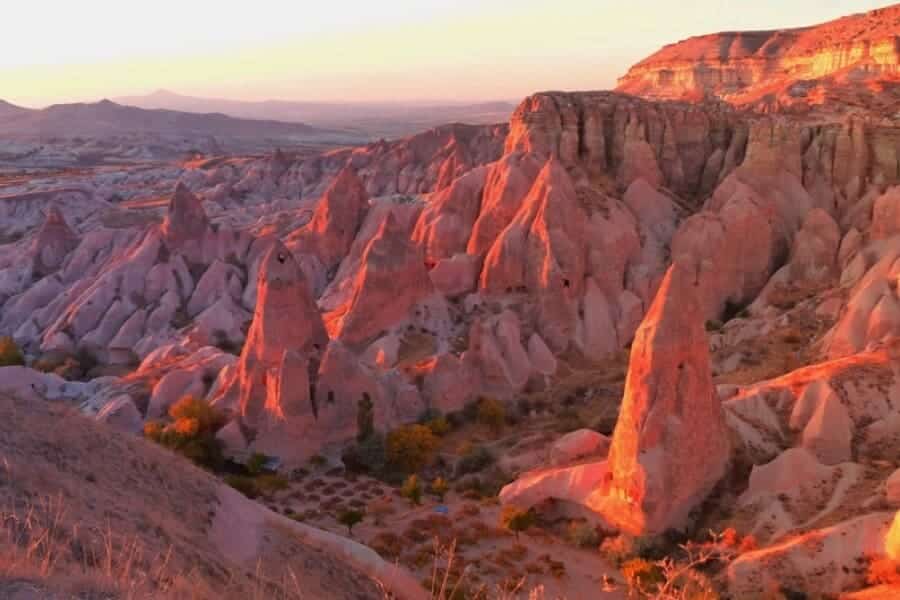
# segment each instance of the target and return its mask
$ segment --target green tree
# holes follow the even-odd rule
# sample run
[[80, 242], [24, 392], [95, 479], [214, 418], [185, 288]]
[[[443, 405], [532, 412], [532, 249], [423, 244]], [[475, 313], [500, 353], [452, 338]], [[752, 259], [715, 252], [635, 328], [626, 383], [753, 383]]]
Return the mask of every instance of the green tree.
[[477, 418], [478, 422], [488, 427], [495, 434], [502, 432], [506, 418], [506, 412], [505, 407], [502, 403], [495, 399], [486, 397], [479, 400]]
[[255, 451], [247, 460], [245, 465], [248, 472], [252, 475], [260, 475], [264, 469], [265, 465], [270, 458], [266, 455]]
[[413, 505], [421, 505], [422, 489], [417, 475], [413, 474], [406, 479], [401, 488], [401, 495], [410, 500]]
[[341, 512], [338, 517], [339, 522], [347, 527], [349, 536], [352, 537], [352, 527], [363, 521], [364, 515], [363, 511], [349, 509]]
[[386, 442], [386, 451], [388, 462], [407, 473], [415, 473], [430, 463], [437, 448], [439, 441], [428, 426], [415, 424], [401, 427], [389, 433]]
[[519, 534], [532, 526], [534, 522], [534, 514], [529, 510], [524, 510], [513, 505], [506, 505], [503, 509], [500, 515], [500, 520], [501, 526], [514, 533], [518, 541]]
[[357, 441], [361, 442], [369, 438], [374, 432], [374, 406], [370, 396], [367, 392], [363, 392], [361, 399], [358, 401], [357, 412]]
[[169, 408], [168, 413], [172, 420], [176, 422], [183, 419], [196, 419], [198, 429], [197, 433], [202, 434], [214, 433], [223, 426], [225, 420], [220, 412], [209, 404], [206, 400], [187, 395], [179, 400]]
[[25, 361], [21, 351], [11, 336], [0, 337], [0, 367], [7, 366], [17, 366], [24, 365]]
[[431, 493], [437, 497], [442, 504], [446, 494], [449, 490], [449, 486], [445, 479], [441, 477], [436, 477], [433, 481], [430, 486]]

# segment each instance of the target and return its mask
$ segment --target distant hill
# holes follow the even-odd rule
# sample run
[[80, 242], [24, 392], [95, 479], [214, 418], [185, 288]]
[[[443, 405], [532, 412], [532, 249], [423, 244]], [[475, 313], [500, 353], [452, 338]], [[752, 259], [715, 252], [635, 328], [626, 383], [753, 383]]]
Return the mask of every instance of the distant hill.
[[317, 128], [304, 123], [290, 123], [271, 120], [256, 120], [236, 118], [219, 113], [194, 113], [169, 110], [151, 110], [118, 104], [107, 99], [96, 103], [57, 104], [41, 110], [23, 109], [4, 102], [0, 104], [0, 135], [16, 136], [67, 137], [105, 137], [118, 135], [147, 134], [190, 137], [207, 136], [230, 138], [280, 138], [296, 141], [354, 137], [349, 132]]
[[2, 100], [0, 100], [0, 118], [32, 112], [30, 109], [24, 108], [10, 103]]
[[502, 101], [464, 104], [380, 103], [301, 102], [272, 100], [254, 102], [186, 96], [165, 90], [158, 90], [148, 95], [116, 98], [117, 103], [148, 109], [164, 109], [195, 113], [217, 112], [240, 118], [267, 119], [290, 122], [301, 122], [324, 128], [349, 128], [363, 130], [371, 137], [393, 137], [411, 134], [440, 125], [455, 122], [474, 124], [492, 124], [508, 121], [516, 103]]

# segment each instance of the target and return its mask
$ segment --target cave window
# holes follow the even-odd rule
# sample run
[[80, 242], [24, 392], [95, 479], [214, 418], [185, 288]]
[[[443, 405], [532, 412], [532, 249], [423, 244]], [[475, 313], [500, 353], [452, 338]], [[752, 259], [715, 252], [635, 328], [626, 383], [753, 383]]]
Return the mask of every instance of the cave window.
[[279, 263], [284, 264], [286, 261], [286, 256], [284, 253], [280, 253], [277, 255], [277, 259]]
[[566, 288], [570, 288], [571, 284], [569, 279], [565, 278], [564, 280], [563, 278], [563, 287]]
[[330, 405], [335, 403], [335, 399], [333, 390], [329, 390], [327, 397], [327, 401]]

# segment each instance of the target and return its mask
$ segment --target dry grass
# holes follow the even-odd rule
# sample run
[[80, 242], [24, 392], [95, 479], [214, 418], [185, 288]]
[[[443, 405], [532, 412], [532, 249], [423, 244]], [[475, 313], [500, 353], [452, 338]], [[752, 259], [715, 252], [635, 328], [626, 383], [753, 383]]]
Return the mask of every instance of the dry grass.
[[376, 584], [326, 552], [306, 545], [289, 530], [267, 527], [257, 549], [258, 565], [237, 564], [225, 556], [210, 534], [218, 508], [218, 491], [223, 484], [177, 455], [151, 443], [98, 424], [62, 405], [0, 397], [0, 598], [9, 597], [15, 589], [36, 589], [42, 598], [248, 599], [298, 599], [322, 596], [324, 589], [334, 598], [379, 598]]

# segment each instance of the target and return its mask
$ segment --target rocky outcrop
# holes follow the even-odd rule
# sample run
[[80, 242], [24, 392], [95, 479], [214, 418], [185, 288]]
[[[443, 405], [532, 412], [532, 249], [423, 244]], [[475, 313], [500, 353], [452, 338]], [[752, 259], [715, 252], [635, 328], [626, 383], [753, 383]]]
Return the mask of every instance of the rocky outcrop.
[[667, 530], [687, 528], [689, 512], [703, 501], [724, 474], [730, 459], [730, 443], [720, 402], [713, 387], [708, 346], [695, 287], [696, 283], [690, 271], [677, 263], [668, 272], [646, 317], [635, 336], [622, 405], [606, 461], [529, 473], [501, 491], [501, 501], [529, 507], [550, 498], [580, 505], [598, 515], [610, 526], [635, 535], [659, 535]]
[[30, 251], [34, 261], [32, 275], [38, 278], [43, 277], [55, 271], [61, 267], [66, 257], [79, 244], [79, 237], [69, 226], [62, 214], [56, 206], [52, 206], [47, 212], [46, 219], [32, 241]]
[[576, 176], [609, 181], [623, 189], [640, 177], [655, 186], [664, 185], [685, 197], [691, 198], [709, 193], [742, 159], [747, 136], [746, 127], [731, 111], [719, 106], [692, 106], [684, 104], [657, 104], [610, 92], [590, 92], [568, 93], [553, 92], [537, 94], [524, 100], [513, 115], [506, 145], [506, 152], [524, 151], [538, 157], [555, 156], [567, 168], [575, 172]]
[[893, 513], [875, 512], [798, 536], [784, 543], [743, 554], [730, 564], [727, 570], [729, 591], [737, 597], [751, 597], [763, 595], [775, 585], [801, 581], [804, 589], [830, 595], [838, 595], [849, 589], [858, 589], [865, 584], [864, 571], [853, 567], [866, 557], [876, 559], [886, 557], [885, 540], [894, 517]]
[[612, 523], [633, 534], [659, 534], [670, 528], [685, 528], [690, 511], [702, 501], [723, 475], [729, 462], [730, 444], [721, 405], [712, 384], [708, 346], [696, 290], [697, 283], [691, 272], [676, 262], [667, 274], [656, 297], [635, 337], [622, 406], [613, 436], [608, 460], [611, 476], [606, 497], [600, 508], [601, 514]]
[[416, 195], [439, 191], [473, 168], [490, 163], [500, 158], [508, 128], [507, 124], [487, 125], [469, 125], [456, 123], [442, 126], [397, 140], [382, 140], [363, 146], [342, 148], [308, 156], [289, 158], [286, 166], [272, 157], [250, 161], [239, 159], [223, 162], [196, 173], [196, 186], [210, 189], [210, 198], [225, 206], [238, 207], [280, 201], [296, 205], [299, 199], [316, 199], [324, 195], [338, 175], [346, 168], [354, 170], [367, 193], [372, 198], [399, 194]]
[[551, 159], [544, 167], [511, 223], [505, 228], [485, 256], [479, 287], [484, 294], [492, 295], [526, 291], [533, 295], [539, 308], [538, 329], [546, 342], [556, 351], [563, 351], [574, 337], [576, 327], [578, 299], [583, 292], [586, 267], [585, 233], [583, 229], [586, 216], [577, 201], [576, 193], [570, 178], [560, 161]]
[[367, 245], [361, 257], [360, 266], [353, 279], [352, 293], [346, 302], [327, 315], [331, 335], [346, 344], [358, 347], [372, 342], [384, 332], [413, 315], [415, 307], [432, 300], [428, 306], [419, 306], [420, 316], [439, 329], [447, 321], [446, 308], [441, 298], [436, 298], [423, 258], [421, 248], [410, 241], [408, 231], [391, 210], [387, 212], [376, 234]]
[[320, 314], [314, 302], [301, 269], [287, 248], [279, 243], [270, 248], [259, 268], [257, 302], [251, 327], [236, 371], [229, 382], [225, 383], [219, 403], [227, 407], [235, 407], [246, 423], [256, 427], [268, 417], [277, 420], [315, 414], [315, 409], [309, 394], [309, 367], [324, 353], [328, 339]]
[[313, 262], [306, 268], [324, 284], [350, 250], [367, 211], [369, 198], [363, 185], [351, 167], [345, 167], [338, 175], [318, 203], [312, 218], [308, 224], [287, 237], [284, 244], [302, 261]]
[[888, 88], [884, 92], [880, 82], [895, 81], [900, 75], [900, 49], [897, 32], [900, 28], [900, 8], [894, 6], [842, 18], [812, 27], [766, 31], [728, 32], [696, 37], [669, 45], [635, 65], [619, 81], [617, 89], [622, 92], [658, 99], [697, 99], [716, 97], [741, 106], [748, 106], [762, 110], [808, 109], [812, 105], [828, 103], [829, 108], [862, 104], [887, 109], [881, 114], [890, 114], [889, 101], [898, 102], [900, 98]]

